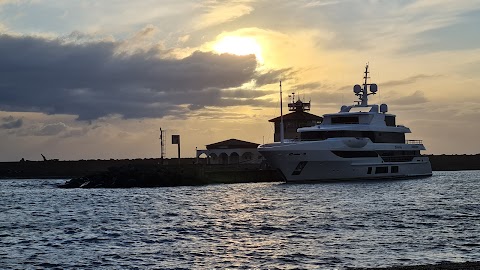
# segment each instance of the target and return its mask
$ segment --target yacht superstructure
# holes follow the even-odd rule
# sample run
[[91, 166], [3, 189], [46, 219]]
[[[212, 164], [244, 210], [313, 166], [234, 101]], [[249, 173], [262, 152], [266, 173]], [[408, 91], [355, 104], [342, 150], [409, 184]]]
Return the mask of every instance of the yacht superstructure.
[[431, 165], [428, 157], [422, 156], [420, 151], [425, 150], [422, 140], [405, 140], [405, 133], [411, 133], [410, 129], [402, 125], [396, 125], [396, 115], [388, 113], [388, 108], [387, 104], [373, 105], [368, 105], [368, 96], [376, 94], [378, 90], [377, 85], [368, 83], [369, 76], [368, 65], [366, 65], [363, 87], [359, 85], [354, 86], [353, 91], [359, 99], [355, 105], [341, 107], [340, 112], [325, 115], [322, 123], [314, 126], [299, 128], [300, 138], [296, 140], [292, 140], [260, 145], [258, 150], [272, 166], [280, 170], [286, 181], [293, 182], [370, 179], [389, 178], [423, 177], [432, 175]]

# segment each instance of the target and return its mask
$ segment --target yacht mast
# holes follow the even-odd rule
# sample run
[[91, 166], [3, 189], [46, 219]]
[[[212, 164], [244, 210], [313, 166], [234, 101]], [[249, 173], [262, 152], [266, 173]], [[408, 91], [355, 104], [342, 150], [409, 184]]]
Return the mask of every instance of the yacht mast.
[[[360, 101], [356, 101], [357, 103], [358, 104], [354, 106], [363, 107], [369, 107], [368, 102], [368, 96], [371, 95], [375, 95], [378, 90], [378, 88], [376, 84], [374, 84], [368, 83], [368, 79], [371, 78], [367, 75], [370, 73], [368, 70], [369, 67], [368, 62], [365, 67], [363, 88], [359, 85], [355, 85], [354, 87], [354, 91], [355, 95], [359, 97]], [[370, 93], [368, 93], [368, 88], [370, 88]]]
[[367, 88], [369, 84], [368, 83], [369, 75], [368, 77], [369, 72], [368, 70], [369, 66], [367, 62], [365, 69], [364, 81], [361, 98], [361, 106], [368, 106], [368, 92]]

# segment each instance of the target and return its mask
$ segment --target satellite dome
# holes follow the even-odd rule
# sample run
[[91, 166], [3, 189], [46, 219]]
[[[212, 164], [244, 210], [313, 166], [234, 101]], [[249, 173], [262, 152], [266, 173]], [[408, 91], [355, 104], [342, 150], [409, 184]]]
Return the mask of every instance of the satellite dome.
[[388, 112], [388, 108], [387, 104], [381, 104], [380, 107], [380, 111], [381, 113], [385, 113]]
[[353, 90], [355, 94], [358, 94], [363, 91], [362, 90], [361, 86], [357, 84], [357, 85], [354, 86]]
[[378, 87], [377, 84], [371, 84], [370, 86], [370, 90], [372, 93], [376, 93], [378, 91]]

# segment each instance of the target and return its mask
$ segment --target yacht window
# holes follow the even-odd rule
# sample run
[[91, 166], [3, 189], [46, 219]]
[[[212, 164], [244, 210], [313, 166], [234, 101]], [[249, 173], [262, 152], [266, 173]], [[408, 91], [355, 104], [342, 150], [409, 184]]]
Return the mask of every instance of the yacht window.
[[[368, 132], [360, 131], [306, 131], [308, 132], [304, 132], [300, 133], [301, 139], [302, 140], [306, 141], [311, 140], [324, 140], [329, 138], [346, 137], [369, 137]], [[373, 138], [373, 134], [372, 132], [372, 136]]]
[[386, 115], [385, 118], [385, 122], [387, 126], [396, 126], [395, 120], [395, 116], [391, 115]]
[[405, 143], [405, 135], [404, 133], [396, 132], [374, 132], [374, 140], [372, 140], [376, 143]]
[[364, 138], [369, 138], [372, 142], [377, 143], [405, 143], [405, 134], [397, 132], [383, 132], [361, 131], [352, 131], [348, 130], [344, 131], [340, 130], [341, 131], [309, 131], [301, 132], [300, 135], [301, 140], [305, 141], [320, 140], [325, 140], [329, 138], [349, 137]]
[[398, 156], [420, 156], [420, 151], [405, 151], [400, 150], [396, 151], [377, 151], [378, 153], [381, 157]]
[[332, 153], [340, 157], [345, 158], [353, 158], [372, 157], [378, 157], [378, 154], [374, 151], [332, 151]]
[[371, 174], [372, 172], [372, 167], [368, 167], [367, 174]]
[[386, 166], [384, 167], [376, 167], [375, 174], [389, 173], [388, 172], [388, 167]]
[[331, 123], [334, 124], [359, 124], [359, 117], [357, 116], [339, 116], [335, 117], [332, 117], [331, 119]]
[[377, 151], [381, 158], [386, 162], [408, 162], [412, 161], [414, 157], [420, 156], [420, 151], [404, 151], [398, 150], [400, 151]]
[[399, 167], [397, 166], [392, 166], [391, 169], [391, 173], [398, 173], [399, 169]]
[[322, 140], [324, 140], [326, 139], [325, 134], [327, 132], [319, 131], [309, 131], [307, 132], [301, 132], [300, 135], [300, 139], [303, 141]]

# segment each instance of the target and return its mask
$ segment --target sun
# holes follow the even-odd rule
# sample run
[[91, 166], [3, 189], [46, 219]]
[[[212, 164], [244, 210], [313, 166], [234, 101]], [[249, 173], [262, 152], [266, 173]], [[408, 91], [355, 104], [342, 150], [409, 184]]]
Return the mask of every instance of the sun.
[[254, 54], [259, 62], [263, 63], [262, 51], [260, 45], [255, 38], [250, 37], [232, 36], [225, 36], [213, 45], [213, 49], [218, 53], [226, 53], [238, 55], [247, 55]]

